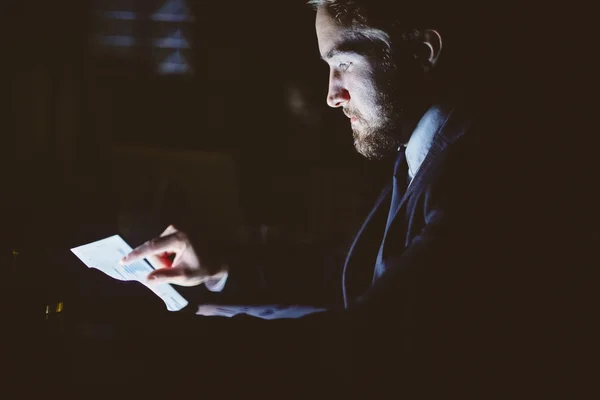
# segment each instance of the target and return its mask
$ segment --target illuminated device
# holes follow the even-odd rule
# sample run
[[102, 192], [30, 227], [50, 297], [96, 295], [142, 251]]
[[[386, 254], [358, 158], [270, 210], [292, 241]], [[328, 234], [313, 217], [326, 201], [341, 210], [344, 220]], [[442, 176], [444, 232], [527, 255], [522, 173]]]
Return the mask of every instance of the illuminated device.
[[[169, 311], [179, 311], [188, 305], [188, 301], [179, 294], [171, 285], [164, 283], [149, 283], [145, 280], [149, 273], [156, 269], [164, 267], [151, 259], [139, 260], [126, 265], [121, 265], [120, 260], [133, 249], [118, 234], [107, 238], [71, 249], [74, 254], [88, 267], [97, 269], [115, 279], [123, 281], [137, 281], [145, 285], [164, 301]], [[293, 305], [225, 305], [204, 304], [199, 306], [196, 312], [197, 315], [231, 317], [238, 314], [245, 314], [264, 319], [297, 318], [326, 310], [309, 306]]]
[[147, 287], [165, 302], [166, 306], [169, 311], [179, 311], [188, 305], [188, 301], [184, 298], [170, 285], [166, 283], [148, 283], [146, 280], [147, 275], [154, 270], [162, 267], [154, 261], [150, 259], [139, 260], [123, 266], [119, 261], [133, 249], [124, 241], [118, 234], [107, 238], [71, 249], [71, 250], [86, 266], [100, 270], [112, 278], [123, 281], [137, 281], [143, 284]]

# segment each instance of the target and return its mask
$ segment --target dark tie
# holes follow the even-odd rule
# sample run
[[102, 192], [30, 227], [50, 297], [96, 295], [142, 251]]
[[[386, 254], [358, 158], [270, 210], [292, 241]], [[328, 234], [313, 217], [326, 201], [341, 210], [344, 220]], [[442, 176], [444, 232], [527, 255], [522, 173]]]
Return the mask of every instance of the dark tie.
[[402, 146], [397, 157], [394, 167], [393, 178], [393, 189], [392, 196], [386, 229], [386, 233], [406, 191], [408, 184], [408, 166], [405, 153], [405, 147]]
[[[405, 148], [403, 145], [400, 150], [394, 165], [393, 176], [393, 188], [392, 195], [388, 217], [384, 234], [381, 238], [384, 238], [391, 224], [405, 193], [409, 182], [408, 175], [408, 166], [405, 154]], [[382, 257], [383, 239], [382, 241], [376, 262], [373, 280], [376, 280], [384, 271], [384, 266], [382, 262]]]

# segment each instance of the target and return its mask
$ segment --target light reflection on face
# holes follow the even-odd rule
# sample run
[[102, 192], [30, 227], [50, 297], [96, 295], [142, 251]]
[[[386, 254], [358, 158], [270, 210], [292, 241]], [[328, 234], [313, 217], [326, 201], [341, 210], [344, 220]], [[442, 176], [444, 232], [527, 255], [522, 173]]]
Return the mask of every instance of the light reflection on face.
[[375, 45], [360, 35], [359, 31], [342, 26], [330, 16], [326, 10], [322, 8], [317, 11], [316, 26], [319, 48], [322, 57], [328, 64], [330, 68], [329, 84], [327, 100], [328, 105], [335, 108], [342, 108], [345, 115], [350, 118], [355, 147], [359, 153], [370, 159], [381, 159], [394, 151], [400, 142], [398, 129], [399, 127], [401, 106], [399, 102], [398, 89], [394, 70], [389, 63], [385, 65], [382, 53], [378, 54]]

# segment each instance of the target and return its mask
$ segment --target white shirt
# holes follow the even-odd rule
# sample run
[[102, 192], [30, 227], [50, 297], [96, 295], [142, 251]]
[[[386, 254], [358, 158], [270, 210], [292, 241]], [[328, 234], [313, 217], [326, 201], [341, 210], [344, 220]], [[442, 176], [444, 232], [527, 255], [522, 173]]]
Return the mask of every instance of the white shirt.
[[444, 121], [444, 117], [441, 111], [436, 107], [432, 107], [426, 112], [417, 125], [412, 134], [406, 146], [406, 158], [408, 166], [408, 170], [409, 178], [412, 180], [418, 171], [430, 149], [435, 135]]
[[[406, 158], [408, 166], [408, 173], [411, 181], [418, 171], [430, 149], [435, 135], [443, 121], [442, 114], [439, 109], [433, 107], [426, 112], [417, 125], [410, 138], [406, 146]], [[225, 286], [228, 277], [228, 273], [218, 280], [210, 280], [205, 282], [206, 288], [213, 292], [219, 292], [223, 290]]]

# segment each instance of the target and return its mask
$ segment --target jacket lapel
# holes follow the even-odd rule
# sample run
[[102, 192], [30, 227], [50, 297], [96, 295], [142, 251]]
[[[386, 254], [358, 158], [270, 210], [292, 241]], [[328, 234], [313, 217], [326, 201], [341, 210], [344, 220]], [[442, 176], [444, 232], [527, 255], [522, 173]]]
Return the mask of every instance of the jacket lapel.
[[[405, 193], [396, 210], [393, 211], [392, 224], [397, 221], [397, 216], [407, 203], [414, 191], [421, 187], [422, 180], [426, 173], [442, 152], [462, 135], [470, 125], [470, 121], [464, 114], [463, 110], [457, 109], [449, 109], [442, 106], [433, 106], [426, 114], [423, 118], [433, 118], [439, 121], [433, 124], [432, 128], [437, 129], [430, 148], [427, 154], [414, 177], [410, 183]], [[386, 239], [391, 228], [391, 224], [389, 228], [385, 233], [383, 240], [382, 258], [385, 260], [386, 256]]]
[[[404, 195], [393, 215], [392, 220], [395, 220], [398, 213], [405, 205], [408, 199], [415, 189], [419, 187], [424, 173], [429, 167], [446, 145], [446, 139], [443, 134], [445, 126], [449, 120], [452, 113], [452, 111], [447, 112], [440, 107], [435, 106], [429, 109], [422, 119], [423, 122], [425, 120], [431, 125], [427, 128], [437, 130], [433, 138], [431, 146], [427, 154], [407, 188]], [[431, 124], [430, 120], [438, 120], [432, 124]], [[418, 125], [415, 130], [420, 128]]]
[[[344, 301], [345, 306], [348, 307], [350, 301], [367, 288], [371, 281], [373, 270], [365, 267], [372, 261], [374, 268], [374, 261], [381, 241], [376, 239], [383, 237], [383, 233], [388, 214], [388, 205], [390, 201], [392, 189], [392, 185], [390, 182], [383, 190], [359, 231], [355, 237], [346, 257], [342, 279], [342, 285]], [[372, 260], [368, 255], [375, 252]]]

